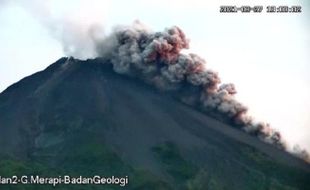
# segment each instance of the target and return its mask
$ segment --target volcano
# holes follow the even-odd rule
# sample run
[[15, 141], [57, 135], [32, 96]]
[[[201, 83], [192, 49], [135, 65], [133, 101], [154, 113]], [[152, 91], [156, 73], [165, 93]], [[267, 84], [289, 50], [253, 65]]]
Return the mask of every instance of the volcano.
[[[12, 85], [0, 94], [0, 176], [23, 175], [62, 176], [60, 175], [87, 176], [99, 175], [106, 176], [128, 176], [129, 182], [125, 188], [115, 185], [106, 186], [94, 185], [79, 186], [75, 185], [59, 185], [64, 189], [106, 189], [204, 189], [300, 189], [304, 190], [310, 187], [310, 167], [307, 163], [276, 147], [261, 141], [257, 138], [246, 133], [233, 126], [207, 115], [175, 98], [174, 92], [161, 91], [135, 78], [119, 74], [113, 71], [112, 64], [103, 58], [91, 59], [83, 61], [72, 58], [62, 58], [42, 71], [31, 75]], [[22, 189], [54, 189], [49, 185], [36, 186], [32, 185], [16, 185]], [[0, 189], [9, 189], [10, 185], [0, 185]]]

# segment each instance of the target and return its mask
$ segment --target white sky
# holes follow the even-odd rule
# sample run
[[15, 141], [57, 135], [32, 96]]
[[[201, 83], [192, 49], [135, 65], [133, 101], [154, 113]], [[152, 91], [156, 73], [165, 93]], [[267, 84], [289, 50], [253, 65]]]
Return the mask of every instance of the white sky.
[[[150, 1], [136, 0], [126, 1], [116, 0], [112, 1], [106, 0], [99, 1], [93, 0], [56, 0], [52, 1], [26, 0], [7, 1], [0, 0], [0, 92], [13, 83], [28, 75], [43, 69], [70, 51], [63, 51], [63, 43], [74, 43], [79, 36], [82, 40], [77, 45], [85, 48], [72, 55], [76, 55], [84, 58], [91, 54], [89, 41], [82, 34], [93, 24], [99, 24], [104, 27], [105, 32], [109, 32], [114, 25], [123, 24], [130, 24], [137, 19], [144, 23], [152, 29], [161, 31], [166, 27], [174, 25], [180, 26], [191, 40], [189, 52], [196, 53], [205, 58], [209, 67], [219, 72], [223, 82], [232, 82], [237, 86], [239, 100], [249, 106], [251, 114], [259, 120], [270, 122], [273, 127], [280, 130], [286, 140], [291, 144], [299, 144], [310, 152], [310, 25], [310, 6], [303, 1], [292, 0], [244, 1], [246, 0], [230, 1], [217, 0], [207, 2], [203, 0], [162, 0]], [[219, 12], [219, 5], [263, 5], [265, 10], [267, 5], [301, 5], [304, 11], [298, 14], [288, 13], [265, 13], [255, 14], [251, 13], [223, 14]]]

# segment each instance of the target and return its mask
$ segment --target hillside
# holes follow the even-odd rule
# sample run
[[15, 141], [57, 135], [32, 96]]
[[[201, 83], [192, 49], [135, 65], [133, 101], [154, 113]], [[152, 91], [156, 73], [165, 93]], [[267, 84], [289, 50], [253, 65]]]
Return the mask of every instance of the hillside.
[[[175, 92], [160, 91], [135, 78], [118, 74], [113, 71], [112, 66], [106, 59], [96, 59], [83, 61], [70, 58], [62, 58], [43, 71], [34, 74], [14, 84], [0, 94], [0, 176], [39, 174], [45, 176], [73, 175], [80, 176], [106, 175], [129, 176], [129, 184], [125, 189], [231, 189], [298, 189], [303, 190], [310, 189], [310, 166], [305, 162], [238, 129], [234, 126], [230, 126], [203, 113], [194, 107], [185, 104], [175, 98]], [[23, 186], [19, 185], [14, 188], [27, 189], [54, 188], [51, 186]], [[81, 189], [102, 189], [101, 185], [93, 186], [72, 186]], [[118, 185], [106, 186], [106, 189], [120, 189]], [[66, 189], [71, 186], [64, 186], [60, 185], [59, 188]], [[0, 186], [0, 189], [6, 189], [11, 186]]]

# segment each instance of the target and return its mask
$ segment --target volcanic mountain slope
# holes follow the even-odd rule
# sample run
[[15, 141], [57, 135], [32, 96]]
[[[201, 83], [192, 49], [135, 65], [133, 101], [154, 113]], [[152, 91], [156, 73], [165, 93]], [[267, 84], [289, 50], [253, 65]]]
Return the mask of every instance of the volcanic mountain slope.
[[[79, 176], [105, 175], [129, 176], [129, 184], [125, 189], [257, 189], [310, 189], [310, 168], [308, 164], [233, 127], [216, 120], [173, 98], [173, 93], [161, 92], [136, 79], [116, 74], [109, 63], [103, 59], [98, 59], [83, 61], [67, 58], [62, 58], [44, 70], [26, 78], [6, 89], [0, 96], [0, 176], [35, 174], [46, 176], [57, 176], [67, 174]], [[15, 186], [21, 189], [33, 189], [52, 188], [51, 186]], [[102, 189], [102, 186], [80, 186], [79, 189]], [[104, 187], [118, 190], [118, 185]], [[60, 186], [66, 190], [72, 186]], [[1, 186], [6, 189], [11, 187]]]

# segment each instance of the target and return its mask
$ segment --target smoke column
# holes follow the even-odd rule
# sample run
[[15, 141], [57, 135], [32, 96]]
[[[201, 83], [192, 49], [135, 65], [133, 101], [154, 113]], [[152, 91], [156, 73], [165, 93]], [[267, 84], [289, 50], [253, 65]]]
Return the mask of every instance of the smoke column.
[[[73, 56], [80, 59], [99, 57], [103, 57], [110, 60], [113, 65], [114, 70], [118, 73], [140, 78], [146, 82], [155, 86], [159, 89], [178, 92], [176, 97], [187, 104], [197, 107], [202, 111], [226, 122], [232, 123], [237, 127], [258, 138], [279, 148], [287, 150], [285, 143], [279, 132], [272, 129], [269, 124], [261, 122], [255, 122], [247, 112], [247, 107], [236, 100], [234, 96], [237, 92], [233, 84], [222, 84], [217, 72], [207, 68], [205, 60], [195, 54], [183, 54], [181, 51], [189, 48], [189, 42], [185, 35], [180, 28], [176, 27], [169, 28], [162, 32], [153, 32], [137, 21], [131, 26], [120, 26], [115, 28], [110, 36], [104, 37], [102, 21], [104, 18], [104, 10], [107, 6], [107, 2], [90, 0], [86, 1], [69, 1], [70, 11], [74, 5], [76, 10], [67, 14], [66, 9], [56, 15], [53, 11], [53, 5], [52, 1], [44, 1], [35, 0], [31, 2], [24, 0], [20, 0], [13, 2], [5, 0], [0, 2], [0, 8], [10, 3], [15, 3], [24, 8], [31, 14], [50, 32], [51, 36], [57, 40], [62, 44], [64, 53], [69, 56]], [[310, 158], [309, 154], [298, 146], [295, 146], [292, 153], [310, 162]]]
[[102, 22], [105, 20], [105, 14], [108, 4], [106, 1], [89, 0], [54, 0], [52, 1], [48, 0], [44, 1], [40, 0], [18, 0], [14, 1], [0, 0], [0, 8], [13, 4], [19, 6], [25, 10], [45, 28], [54, 39], [61, 43], [64, 53], [68, 56], [73, 56], [80, 59], [93, 58], [95, 57], [95, 44], [94, 39], [102, 38], [104, 35]]
[[[233, 123], [237, 127], [258, 138], [281, 149], [287, 150], [286, 145], [279, 132], [271, 128], [269, 124], [261, 122], [254, 122], [252, 118], [247, 114], [247, 107], [236, 100], [234, 96], [237, 92], [233, 84], [222, 84], [217, 72], [207, 69], [205, 60], [195, 54], [188, 55], [181, 53], [181, 50], [189, 48], [189, 41], [181, 29], [175, 26], [164, 30], [163, 32], [153, 32], [145, 27], [137, 20], [132, 26], [122, 26], [116, 27], [111, 35], [102, 40], [98, 40], [96, 44], [97, 55], [109, 60], [113, 65], [113, 69], [117, 73], [139, 78], [152, 85], [162, 90], [179, 92], [177, 96], [184, 103], [197, 106], [201, 110], [227, 122]], [[299, 148], [295, 148], [295, 154], [307, 161], [310, 161], [309, 153]], [[187, 91], [187, 93], [182, 92]]]

